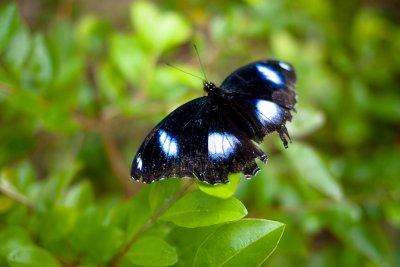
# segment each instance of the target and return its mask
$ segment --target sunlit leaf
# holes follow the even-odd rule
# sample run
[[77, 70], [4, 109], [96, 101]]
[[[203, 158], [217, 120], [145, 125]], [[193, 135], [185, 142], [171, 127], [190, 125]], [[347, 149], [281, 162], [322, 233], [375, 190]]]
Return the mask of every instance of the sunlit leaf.
[[165, 50], [186, 40], [190, 34], [190, 29], [189, 25], [184, 18], [177, 13], [173, 12], [168, 12], [162, 13], [157, 10], [155, 6], [147, 2], [141, 1], [137, 1], [131, 7], [131, 20], [140, 38], [147, 44], [149, 49], [152, 49], [155, 53], [160, 53]]
[[[278, 222], [263, 220], [249, 219], [239, 221], [222, 225], [208, 237], [200, 246], [197, 251], [193, 266], [260, 266], [270, 255], [275, 249], [284, 231], [284, 224]], [[235, 238], [239, 236], [241, 238]]]
[[41, 248], [37, 247], [30, 246], [24, 246], [14, 249], [8, 256], [8, 262], [9, 266], [14, 267], [62, 267], [62, 265], [57, 261], [55, 257], [45, 250]]
[[237, 220], [242, 218], [247, 215], [247, 211], [244, 205], [238, 200], [232, 197], [227, 199], [222, 199], [208, 195], [198, 190], [187, 194], [176, 202], [169, 208], [166, 211], [160, 218], [163, 220], [170, 221], [180, 226], [190, 228], [210, 225]]
[[239, 183], [241, 177], [240, 173], [236, 173], [238, 174], [233, 174], [229, 175], [228, 180], [229, 178], [229, 184], [214, 185], [210, 185], [200, 182], [199, 183], [199, 189], [205, 193], [209, 195], [225, 199], [230, 197], [234, 194]]

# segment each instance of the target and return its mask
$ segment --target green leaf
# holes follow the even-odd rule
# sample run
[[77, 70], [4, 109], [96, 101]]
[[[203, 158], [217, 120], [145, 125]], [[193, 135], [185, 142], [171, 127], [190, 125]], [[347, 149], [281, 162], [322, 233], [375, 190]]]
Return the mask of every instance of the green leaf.
[[62, 265], [57, 261], [55, 257], [45, 250], [41, 248], [37, 247], [30, 246], [21, 247], [17, 248], [11, 252], [8, 256], [8, 264], [12, 267], [62, 267]]
[[129, 259], [131, 263], [140, 265], [145, 266], [167, 266], [175, 264], [178, 260], [177, 254], [175, 248], [170, 245], [162, 239], [157, 237], [143, 237], [136, 241], [132, 246], [126, 256]]
[[310, 147], [304, 144], [298, 142], [294, 142], [286, 151], [285, 155], [287, 155], [296, 169], [298, 173], [299, 179], [302, 179], [317, 190], [331, 197], [336, 200], [340, 200], [344, 197], [341, 189], [339, 185], [334, 178], [327, 169], [325, 165], [317, 153]]
[[260, 266], [271, 254], [275, 249], [284, 231], [284, 224], [279, 222], [256, 219], [246, 219], [240, 221], [222, 225], [207, 238], [200, 246], [197, 251], [193, 266], [195, 267], [206, 266]]
[[217, 229], [218, 229], [220, 225], [214, 225], [206, 227], [190, 228], [174, 227], [170, 233], [168, 234], [167, 241], [175, 247], [177, 251], [179, 260], [175, 266], [180, 267], [193, 266], [193, 263], [197, 250], [207, 237]]
[[74, 208], [82, 209], [86, 208], [92, 204], [94, 199], [92, 186], [91, 185], [89, 181], [85, 180], [84, 180], [75, 185], [68, 189], [68, 190], [63, 201], [64, 205]]
[[24, 25], [19, 21], [18, 22], [16, 28], [16, 32], [12, 36], [7, 48], [4, 56], [6, 63], [10, 65], [10, 68], [15, 72], [13, 73], [21, 79], [21, 68], [26, 61], [30, 53], [32, 44], [31, 37], [28, 31]]
[[216, 224], [238, 220], [247, 215], [247, 211], [244, 205], [240, 201], [235, 198], [222, 199], [205, 194], [198, 190], [197, 191], [191, 192], [187, 194], [172, 205], [160, 218], [160, 219], [172, 222], [179, 226], [191, 228]]
[[29, 246], [34, 244], [30, 237], [28, 232], [24, 229], [19, 227], [14, 226], [10, 226], [12, 227], [4, 228], [0, 233], [0, 266], [2, 266], [6, 264], [5, 262], [7, 258], [7, 255], [13, 250], [20, 247], [25, 246]]
[[18, 18], [17, 10], [15, 5], [5, 5], [1, 7], [0, 8], [0, 54], [2, 53], [4, 48], [7, 46], [9, 41], [10, 41], [11, 37], [15, 30], [16, 22]]
[[150, 188], [149, 201], [150, 207], [153, 212], [156, 211], [170, 200], [173, 196], [179, 189], [182, 183], [181, 184], [181, 179], [168, 179], [166, 180], [159, 181], [156, 183], [154, 183], [150, 185], [151, 190]]
[[54, 208], [42, 212], [38, 212], [35, 222], [36, 230], [39, 237], [42, 242], [46, 244], [57, 241], [61, 239], [67, 235], [72, 229], [76, 222], [78, 214], [76, 210], [68, 207], [62, 206], [55, 206]]
[[28, 66], [33, 79], [40, 84], [46, 85], [52, 82], [54, 71], [53, 61], [51, 56], [50, 49], [49, 41], [41, 34], [34, 35], [32, 53], [29, 62]]
[[149, 59], [149, 57], [140, 45], [136, 37], [117, 34], [112, 37], [111, 42], [111, 46], [110, 50], [112, 60], [121, 73], [131, 82], [136, 82], [143, 75], [143, 71], [148, 69], [146, 67], [143, 70], [143, 66], [147, 66], [152, 60]]
[[293, 119], [291, 123], [287, 125], [288, 132], [290, 133], [292, 137], [301, 137], [306, 136], [323, 126], [325, 122], [325, 118], [324, 114], [320, 111], [316, 110], [309, 106], [302, 106], [298, 105], [300, 106], [296, 106], [296, 109], [301, 111], [293, 117]]
[[115, 227], [111, 226], [102, 226], [97, 229], [93, 231], [86, 241], [88, 245], [85, 247], [86, 257], [92, 262], [97, 263], [101, 263], [109, 261], [113, 256], [117, 254], [121, 247], [124, 240], [124, 233], [119, 229]]
[[236, 173], [238, 174], [233, 174], [229, 175], [229, 183], [227, 184], [215, 185], [217, 186], [207, 184], [202, 182], [199, 182], [199, 189], [203, 192], [209, 195], [224, 199], [231, 197], [235, 192], [239, 183], [241, 177], [240, 173]]
[[187, 21], [177, 13], [171, 12], [160, 13], [152, 3], [141, 1], [133, 3], [131, 7], [131, 19], [134, 26], [140, 39], [144, 41], [151, 50], [159, 54], [165, 50], [170, 48], [185, 41], [189, 38], [191, 31]]

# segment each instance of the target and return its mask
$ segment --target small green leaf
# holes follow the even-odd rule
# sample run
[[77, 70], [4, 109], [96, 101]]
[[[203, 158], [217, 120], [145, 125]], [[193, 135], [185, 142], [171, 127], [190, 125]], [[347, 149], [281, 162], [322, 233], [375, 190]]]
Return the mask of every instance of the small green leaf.
[[4, 48], [7, 46], [11, 38], [11, 36], [15, 30], [16, 23], [15, 23], [18, 18], [16, 6], [14, 5], [7, 5], [0, 7], [0, 53], [2, 53]]
[[57, 261], [55, 257], [45, 250], [41, 248], [37, 247], [30, 246], [21, 247], [17, 248], [11, 252], [8, 256], [8, 263], [10, 267], [62, 267], [62, 265]]
[[131, 19], [140, 39], [143, 40], [152, 51], [156, 53], [160, 53], [167, 49], [183, 42], [189, 38], [191, 31], [187, 21], [177, 13], [171, 12], [160, 13], [153, 4], [142, 1], [137, 1], [131, 7]]
[[186, 195], [173, 204], [160, 218], [161, 219], [172, 222], [179, 226], [191, 228], [205, 226], [238, 220], [247, 215], [247, 211], [244, 205], [237, 199], [232, 197], [227, 199], [222, 199], [205, 194], [198, 190], [197, 191], [191, 192]]
[[331, 197], [336, 200], [340, 200], [344, 197], [341, 189], [339, 185], [327, 169], [318, 154], [310, 147], [306, 145], [297, 142], [290, 145], [285, 154], [289, 157], [292, 163], [296, 168], [300, 178], [319, 191]]
[[229, 178], [229, 183], [227, 184], [216, 185], [216, 186], [203, 183], [204, 182], [199, 182], [199, 189], [205, 193], [209, 195], [224, 199], [231, 197], [235, 192], [239, 183], [241, 177], [240, 173], [235, 173], [237, 174], [233, 174], [229, 175], [228, 180]]
[[157, 237], [143, 237], [136, 241], [132, 246], [126, 256], [130, 261], [131, 263], [140, 265], [145, 266], [167, 266], [175, 264], [178, 260], [177, 254], [175, 248], [170, 245], [162, 239]]
[[5, 52], [4, 58], [7, 64], [9, 64], [11, 68], [20, 79], [21, 77], [21, 69], [23, 65], [26, 61], [31, 50], [32, 42], [31, 37], [28, 31], [24, 25], [19, 21], [16, 27], [16, 32], [12, 36], [7, 48]]
[[271, 254], [275, 249], [284, 231], [284, 224], [279, 222], [256, 219], [246, 219], [240, 221], [222, 225], [207, 238], [200, 246], [197, 251], [193, 266], [195, 267], [206, 266], [260, 266]]
[[29, 61], [29, 69], [31, 72], [32, 78], [37, 82], [41, 84], [48, 84], [52, 82], [53, 77], [54, 73], [54, 69], [53, 62], [50, 51], [50, 46], [48, 40], [42, 34], [36, 34], [33, 40], [33, 45], [31, 57]]
[[73, 186], [73, 187], [69, 188], [67, 192], [63, 202], [65, 206], [82, 209], [87, 207], [91, 205], [93, 202], [94, 197], [93, 194], [93, 190], [91, 185], [88, 180], [84, 180]]

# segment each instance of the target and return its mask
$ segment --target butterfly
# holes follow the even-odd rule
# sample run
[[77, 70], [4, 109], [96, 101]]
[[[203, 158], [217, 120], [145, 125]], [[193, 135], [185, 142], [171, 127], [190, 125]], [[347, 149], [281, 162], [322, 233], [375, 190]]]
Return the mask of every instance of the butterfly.
[[279, 135], [286, 149], [290, 138], [285, 124], [292, 119], [292, 112], [296, 103], [296, 76], [292, 65], [283, 61], [271, 60], [260, 60], [239, 68], [229, 75], [218, 88], [214, 83], [203, 80], [203, 88], [207, 95], [188, 102], [177, 108], [159, 123], [147, 136], [138, 150], [133, 160], [131, 168], [131, 175], [133, 179], [147, 183], [172, 177], [186, 177], [197, 178], [204, 182], [215, 185], [228, 183], [228, 173], [243, 173], [247, 179], [254, 177], [259, 170], [255, 160], [258, 159], [266, 163], [268, 156], [254, 143], [261, 143], [265, 136], [276, 131]]

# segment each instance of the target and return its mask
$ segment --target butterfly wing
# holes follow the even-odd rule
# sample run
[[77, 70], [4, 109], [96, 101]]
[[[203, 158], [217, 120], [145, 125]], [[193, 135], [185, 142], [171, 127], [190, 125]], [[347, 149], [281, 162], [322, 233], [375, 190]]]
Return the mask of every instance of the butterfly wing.
[[296, 77], [293, 67], [288, 63], [274, 60], [264, 60], [251, 63], [238, 69], [229, 75], [223, 82], [220, 87], [227, 93], [250, 98], [257, 98], [271, 101], [287, 109], [293, 109], [296, 103], [296, 95], [295, 91]]
[[133, 160], [131, 172], [132, 178], [148, 183], [165, 178], [174, 177], [194, 177], [211, 184], [228, 183], [227, 177], [229, 173], [243, 172], [248, 177], [255, 175], [258, 169], [255, 161], [256, 157], [264, 161], [268, 158], [259, 148], [252, 143], [246, 134], [229, 114], [233, 114], [230, 106], [223, 103], [216, 103], [214, 98], [202, 97], [189, 102], [175, 110], [156, 126], [146, 138]]
[[279, 133], [281, 139], [285, 147], [287, 147], [287, 138], [290, 139], [285, 125], [286, 121], [290, 121], [292, 117], [291, 113], [294, 109], [296, 102], [296, 94], [295, 90], [296, 80], [296, 76], [293, 67], [289, 64], [281, 61], [271, 60], [264, 60], [251, 63], [240, 68], [229, 75], [223, 82], [221, 87], [226, 94], [231, 96], [232, 108], [237, 110], [247, 121], [249, 125], [248, 130], [248, 137], [260, 143], [264, 136], [275, 131]]

